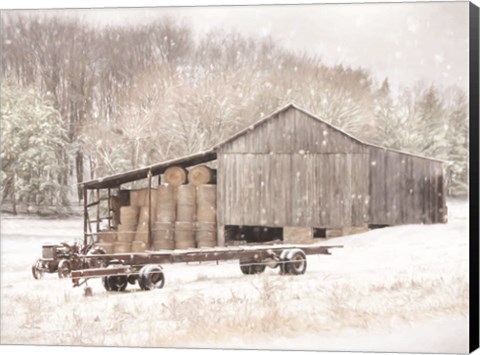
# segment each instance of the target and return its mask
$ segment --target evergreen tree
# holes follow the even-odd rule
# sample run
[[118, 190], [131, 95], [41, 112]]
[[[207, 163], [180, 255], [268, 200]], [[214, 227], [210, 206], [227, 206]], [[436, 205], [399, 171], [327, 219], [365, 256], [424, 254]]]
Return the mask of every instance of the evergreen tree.
[[63, 179], [67, 168], [64, 157], [68, 149], [66, 132], [62, 125], [62, 120], [58, 111], [54, 109], [52, 103], [46, 101], [39, 97], [33, 89], [27, 89], [2, 84], [1, 109], [2, 122], [1, 139], [2, 146], [0, 157], [2, 164], [1, 168], [2, 188], [2, 200], [11, 200], [15, 214], [18, 201], [28, 205], [56, 206], [58, 208], [67, 204], [67, 188]]

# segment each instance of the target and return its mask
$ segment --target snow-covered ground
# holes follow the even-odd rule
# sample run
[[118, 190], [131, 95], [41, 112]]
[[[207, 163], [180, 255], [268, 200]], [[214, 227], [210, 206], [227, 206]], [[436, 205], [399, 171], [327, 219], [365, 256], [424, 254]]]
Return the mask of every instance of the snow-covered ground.
[[90, 281], [95, 297], [84, 297], [81, 289], [72, 289], [70, 279], [60, 280], [52, 274], [39, 281], [32, 279], [30, 267], [33, 261], [40, 256], [42, 244], [47, 241], [56, 242], [81, 238], [83, 225], [80, 219], [54, 220], [11, 218], [2, 216], [1, 231], [1, 343], [6, 344], [66, 344], [144, 346], [167, 346], [326, 350], [351, 351], [468, 352], [468, 206], [467, 202], [451, 201], [449, 205], [449, 223], [442, 225], [410, 225], [376, 230], [361, 234], [326, 240], [323, 245], [343, 245], [344, 249], [334, 249], [332, 256], [309, 256], [307, 273], [299, 277], [278, 275], [277, 270], [268, 269], [263, 275], [243, 276], [236, 262], [222, 263], [165, 265], [166, 285], [162, 290], [143, 292], [130, 285], [125, 293], [106, 293], [98, 280]]

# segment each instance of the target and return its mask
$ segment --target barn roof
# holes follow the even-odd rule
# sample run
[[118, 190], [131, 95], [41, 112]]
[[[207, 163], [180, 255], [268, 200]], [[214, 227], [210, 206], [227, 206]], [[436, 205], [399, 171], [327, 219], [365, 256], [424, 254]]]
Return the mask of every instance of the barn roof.
[[259, 126], [272, 119], [279, 114], [292, 108], [301, 112], [313, 119], [318, 121], [322, 123], [344, 135], [356, 142], [362, 145], [375, 148], [398, 153], [419, 158], [443, 163], [444, 161], [438, 159], [426, 157], [421, 155], [410, 153], [403, 151], [392, 149], [365, 142], [353, 136], [339, 128], [323, 120], [317, 116], [303, 108], [300, 107], [293, 103], [289, 103], [265, 117], [246, 128], [238, 132], [229, 138], [214, 146], [213, 150], [215, 150], [254, 130]]
[[291, 108], [295, 109], [316, 120], [328, 126], [353, 140], [359, 144], [366, 146], [389, 151], [438, 162], [443, 162], [443, 161], [397, 150], [387, 148], [364, 142], [314, 115], [306, 110], [292, 103], [290, 103], [235, 134], [229, 138], [218, 144], [209, 150], [147, 166], [142, 168], [92, 180], [81, 183], [80, 185], [87, 189], [110, 188], [118, 186], [122, 184], [127, 183], [146, 178], [147, 178], [150, 171], [152, 175], [158, 175], [162, 173], [169, 167], [174, 165], [178, 166], [187, 167], [196, 165], [217, 159], [217, 150], [226, 144], [231, 142], [255, 129], [259, 126], [272, 119], [278, 114]]

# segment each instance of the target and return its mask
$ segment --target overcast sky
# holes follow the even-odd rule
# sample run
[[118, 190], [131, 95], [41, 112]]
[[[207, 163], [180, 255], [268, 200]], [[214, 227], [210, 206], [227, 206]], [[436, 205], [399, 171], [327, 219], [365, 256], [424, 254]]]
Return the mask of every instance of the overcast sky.
[[66, 10], [62, 11], [81, 15], [85, 20], [103, 24], [128, 25], [153, 21], [165, 15], [181, 19], [192, 25], [194, 32], [200, 36], [211, 29], [217, 29], [224, 31], [234, 30], [256, 36], [272, 35], [283, 46], [293, 51], [304, 51], [318, 55], [328, 64], [344, 63], [356, 67], [361, 66], [370, 70], [378, 81], [388, 76], [393, 86], [410, 85], [417, 80], [432, 81], [442, 85], [457, 85], [468, 90], [468, 2], [433, 2], [428, 3], [348, 4], [242, 6], [120, 9]]

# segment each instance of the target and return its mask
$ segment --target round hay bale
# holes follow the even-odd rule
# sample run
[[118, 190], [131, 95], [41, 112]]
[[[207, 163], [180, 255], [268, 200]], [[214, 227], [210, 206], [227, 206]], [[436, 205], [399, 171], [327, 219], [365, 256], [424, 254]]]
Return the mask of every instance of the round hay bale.
[[196, 246], [195, 241], [191, 240], [193, 241], [175, 241], [175, 249], [186, 249], [195, 248]]
[[212, 222], [212, 223], [216, 221], [216, 185], [198, 185], [197, 188], [197, 192], [196, 201], [197, 205], [196, 214], [197, 221], [202, 222]]
[[156, 241], [174, 241], [174, 228], [172, 223], [168, 222], [156, 222], [152, 229], [153, 240]]
[[216, 241], [197, 241], [196, 244], [197, 244], [197, 248], [212, 248], [216, 246]]
[[[147, 223], [149, 219], [149, 207], [147, 206], [143, 206], [140, 208], [139, 217], [139, 224]], [[152, 210], [152, 217], [154, 214], [153, 207]]]
[[176, 222], [175, 225], [175, 242], [179, 241], [183, 241], [194, 242], [194, 228], [193, 223], [189, 222]]
[[131, 252], [131, 243], [127, 242], [115, 242], [114, 245], [114, 253], [127, 253]]
[[210, 185], [201, 185], [197, 186], [197, 204], [202, 204], [215, 205], [216, 203], [216, 199], [217, 187], [218, 186], [209, 184]]
[[208, 184], [214, 182], [215, 178], [215, 171], [209, 168], [209, 167], [205, 165], [202, 165], [194, 167], [188, 171], [188, 182], [196, 186], [199, 185], [204, 184]]
[[215, 223], [197, 223], [197, 227], [195, 235], [196, 242], [199, 247], [204, 246], [211, 247], [217, 245], [217, 232]]
[[177, 221], [190, 222], [195, 221], [196, 199], [196, 187], [193, 185], [183, 185], [178, 188], [177, 195], [177, 211], [176, 216]]
[[185, 184], [187, 181], [187, 170], [182, 167], [176, 166], [172, 166], [174, 167], [169, 167], [164, 173], [164, 180], [167, 184], [176, 187], [174, 186], [179, 186]]
[[135, 235], [135, 241], [141, 241], [147, 243], [148, 243], [148, 223], [142, 223], [137, 226], [136, 234]]
[[168, 242], [166, 241], [154, 241], [153, 246], [153, 250], [157, 251], [160, 250], [173, 250], [175, 247], [175, 242], [173, 241]]
[[135, 225], [127, 225], [119, 224], [117, 228], [117, 241], [122, 242], [132, 242], [134, 239], [136, 232], [137, 226]]
[[171, 186], [166, 185], [162, 185], [157, 188], [156, 213], [156, 222], [171, 222], [175, 221], [176, 217], [176, 202], [174, 188]]
[[146, 250], [147, 246], [147, 245], [145, 242], [141, 241], [133, 241], [131, 245], [131, 251], [134, 252], [143, 252]]
[[105, 250], [106, 254], [110, 254], [114, 253], [114, 243], [95, 243], [95, 246], [104, 250]]
[[112, 243], [116, 241], [117, 236], [115, 231], [113, 230], [109, 230], [105, 231], [100, 231], [97, 235], [98, 241], [102, 243]]
[[122, 206], [120, 209], [120, 220], [121, 224], [128, 225], [137, 225], [138, 221], [138, 217], [139, 211], [138, 207], [132, 206]]
[[203, 222], [212, 223], [216, 222], [216, 208], [215, 206], [207, 205], [198, 205], [196, 209], [196, 218], [198, 222]]
[[131, 190], [130, 193], [130, 206], [138, 207], [142, 205], [142, 198], [143, 198], [141, 190]]

